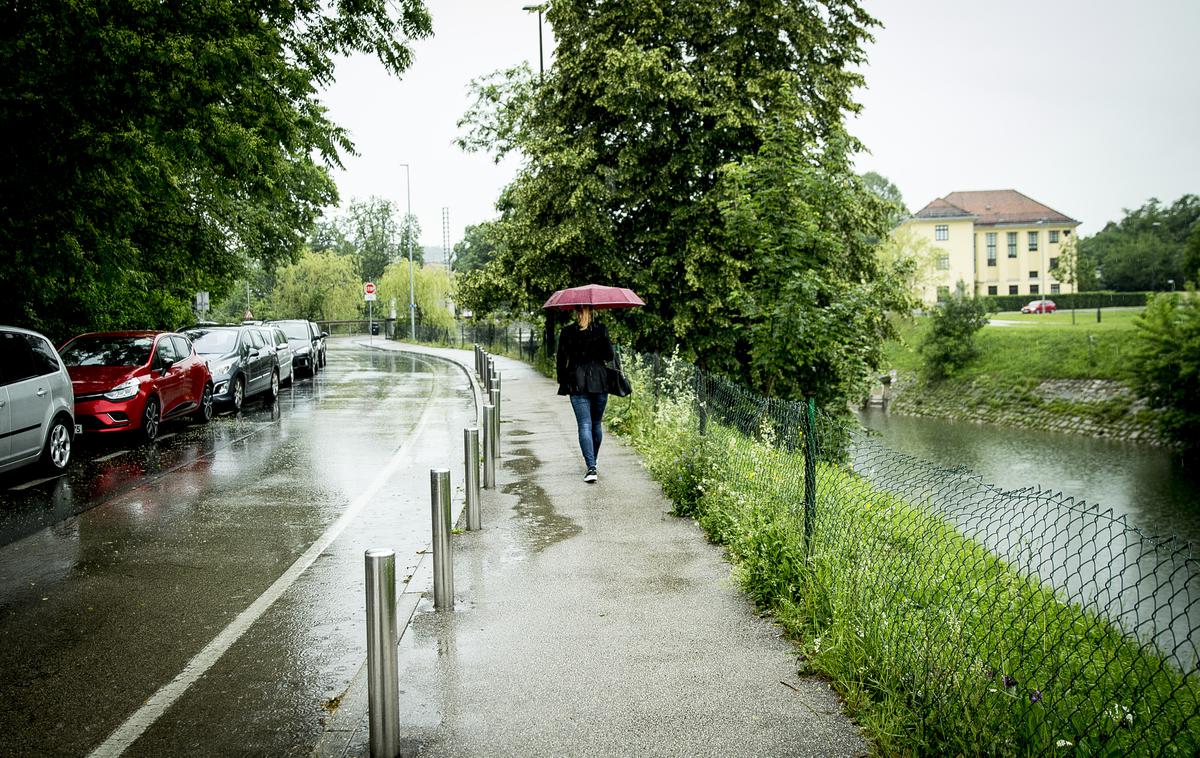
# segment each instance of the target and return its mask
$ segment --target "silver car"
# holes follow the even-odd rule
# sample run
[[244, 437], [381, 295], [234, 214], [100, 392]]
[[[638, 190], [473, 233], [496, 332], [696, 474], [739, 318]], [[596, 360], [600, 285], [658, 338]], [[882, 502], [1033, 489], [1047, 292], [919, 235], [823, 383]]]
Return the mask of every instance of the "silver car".
[[0, 326], [0, 473], [34, 463], [42, 463], [50, 473], [61, 473], [70, 463], [73, 437], [75, 433], [73, 392], [70, 378], [56, 350], [47, 338], [36, 332], [15, 327]]
[[276, 354], [278, 368], [281, 386], [288, 386], [292, 384], [294, 376], [293, 352], [289, 344], [288, 337], [280, 327], [269, 324], [265, 324], [258, 328], [268, 346], [273, 348]]

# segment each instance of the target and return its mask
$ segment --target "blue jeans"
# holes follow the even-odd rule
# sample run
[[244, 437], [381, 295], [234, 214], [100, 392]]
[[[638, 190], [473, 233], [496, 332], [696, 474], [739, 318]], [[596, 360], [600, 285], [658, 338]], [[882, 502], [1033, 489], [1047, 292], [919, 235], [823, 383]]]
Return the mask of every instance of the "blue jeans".
[[596, 467], [596, 460], [601, 444], [603, 435], [602, 420], [608, 397], [607, 393], [591, 393], [579, 395], [570, 395], [570, 400], [577, 422], [580, 448], [586, 464], [589, 469]]

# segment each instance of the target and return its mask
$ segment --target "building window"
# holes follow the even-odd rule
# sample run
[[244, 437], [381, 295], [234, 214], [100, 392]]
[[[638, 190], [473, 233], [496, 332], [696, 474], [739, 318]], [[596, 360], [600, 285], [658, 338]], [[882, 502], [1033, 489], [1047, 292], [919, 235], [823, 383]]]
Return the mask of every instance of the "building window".
[[1034, 295], [1039, 294], [1039, 285], [1035, 284], [1030, 284], [1030, 290], [1029, 294]]
[[987, 289], [987, 295], [998, 295], [998, 287], [995, 285], [989, 285]]
[[1056, 283], [1051, 283], [1050, 288], [1050, 294], [1060, 294], [1060, 284]]
[[1018, 236], [1017, 232], [1007, 232], [1007, 249], [1009, 258], [1017, 258], [1017, 240]]
[[1038, 279], [1038, 271], [1036, 270], [1033, 270], [1029, 271], [1029, 279], [1034, 280]]
[[1063, 230], [1062, 234], [1063, 234], [1064, 237], [1070, 236], [1071, 232], [1069, 229], [1067, 230]]
[[948, 301], [950, 298], [950, 290], [949, 286], [937, 286], [937, 301], [940, 302]]
[[1058, 265], [1058, 257], [1050, 257], [1049, 260], [1049, 267], [1052, 271], [1057, 269]]
[[948, 225], [944, 224], [935, 225], [935, 241], [948, 241]]
[[937, 259], [937, 270], [949, 270], [950, 266], [950, 256], [946, 253], [939, 253]]
[[996, 266], [996, 257], [997, 233], [986, 233], [987, 253], [987, 266]]
[[1039, 239], [1039, 234], [1037, 231], [1028, 232], [1028, 251], [1038, 251]]
[[1057, 244], [1059, 241], [1059, 230], [1050, 230], [1048, 234], [1049, 234], [1049, 243], [1053, 244]]
[[1019, 294], [1018, 289], [1018, 285], [1009, 285], [1009, 295], [1015, 295]]

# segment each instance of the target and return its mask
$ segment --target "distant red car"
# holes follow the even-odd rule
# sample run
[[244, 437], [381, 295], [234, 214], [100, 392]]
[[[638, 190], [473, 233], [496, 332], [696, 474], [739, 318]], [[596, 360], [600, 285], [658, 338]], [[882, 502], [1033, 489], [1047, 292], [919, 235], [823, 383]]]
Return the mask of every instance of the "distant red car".
[[1053, 313], [1056, 309], [1056, 304], [1050, 300], [1034, 300], [1021, 308], [1021, 313]]
[[189, 415], [202, 423], [209, 421], [213, 413], [213, 387], [207, 363], [198, 356], [187, 338], [175, 333], [141, 331], [93, 333], [77, 336], [60, 348], [60, 354], [71, 378], [74, 392], [76, 432], [137, 431], [146, 442], [157, 438], [163, 421]]

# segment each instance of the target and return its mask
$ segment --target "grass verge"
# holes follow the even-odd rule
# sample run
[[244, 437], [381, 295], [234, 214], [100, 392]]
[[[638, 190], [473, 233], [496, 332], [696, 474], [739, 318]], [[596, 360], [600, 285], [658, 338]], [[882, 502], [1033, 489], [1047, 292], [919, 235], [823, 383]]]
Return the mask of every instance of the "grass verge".
[[840, 465], [819, 463], [816, 490], [816, 528], [811, 541], [803, 535], [804, 465], [787, 412], [763, 400], [756, 408], [740, 395], [736, 423], [715, 407], [722, 399], [706, 395], [707, 428], [701, 435], [691, 368], [672, 360], [654, 377], [644, 364], [628, 361], [626, 369], [636, 389], [632, 399], [610, 405], [609, 424], [632, 441], [680, 514], [695, 518], [712, 541], [725, 546], [743, 588], [760, 609], [772, 612], [798, 644], [804, 668], [828, 677], [882, 755], [1193, 755], [1200, 751], [1200, 688], [1193, 663], [1188, 677], [1116, 627], [1010, 567], [922, 503], [907, 502], [883, 492]]

